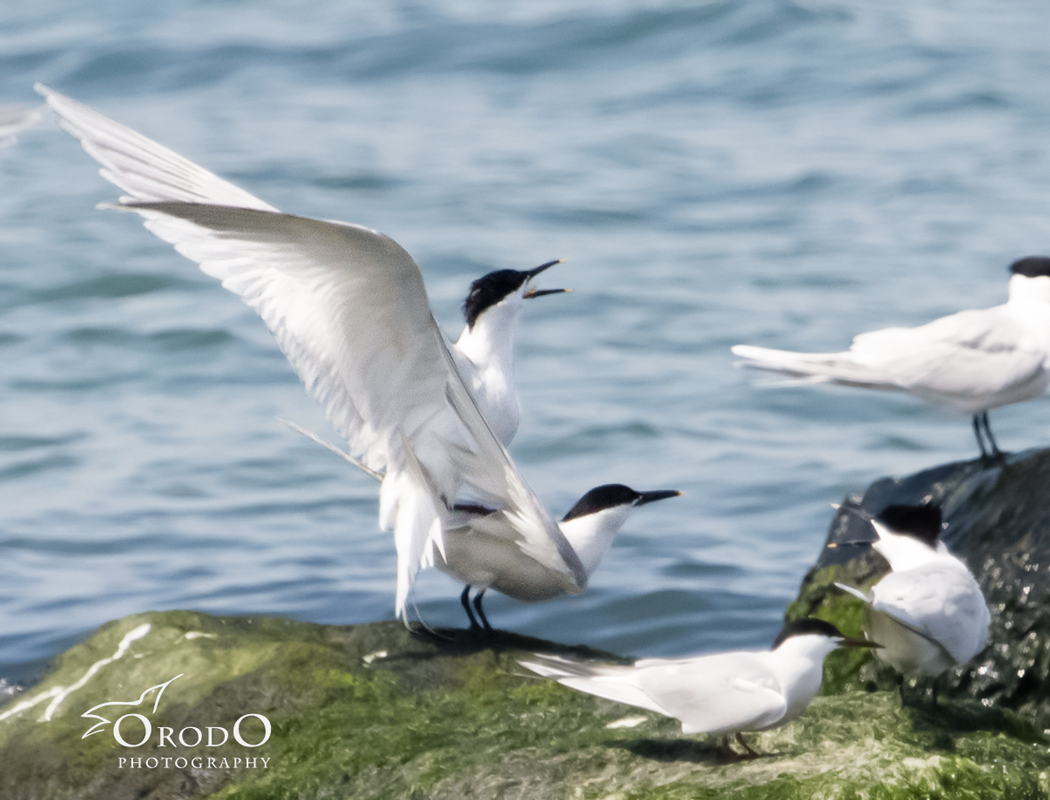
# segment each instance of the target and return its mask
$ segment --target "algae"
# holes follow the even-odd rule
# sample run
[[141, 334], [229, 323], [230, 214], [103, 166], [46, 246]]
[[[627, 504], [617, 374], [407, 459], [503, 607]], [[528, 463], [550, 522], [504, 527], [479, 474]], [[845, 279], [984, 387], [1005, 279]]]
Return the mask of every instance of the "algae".
[[[22, 800], [79, 798], [238, 798], [583, 798], [791, 798], [1048, 797], [1050, 748], [1038, 730], [1011, 712], [969, 700], [953, 700], [933, 709], [921, 703], [902, 709], [895, 691], [855, 691], [817, 698], [800, 721], [753, 737], [755, 746], [766, 755], [754, 761], [727, 764], [713, 737], [683, 737], [676, 721], [573, 691], [556, 683], [525, 676], [515, 657], [528, 650], [555, 650], [593, 658], [607, 655], [499, 633], [491, 642], [460, 633], [447, 642], [410, 635], [393, 622], [339, 628], [271, 619], [221, 618], [187, 612], [141, 614], [108, 625], [61, 657], [41, 683], [0, 706], [0, 797]], [[112, 724], [83, 740], [92, 722], [80, 715], [100, 703], [130, 700], [175, 675], [153, 712], [153, 694], [137, 707], [112, 707], [121, 714], [133, 711], [176, 733], [186, 728], [229, 728], [248, 712], [267, 717], [271, 737], [257, 749], [230, 741], [217, 748], [158, 745], [155, 738], [138, 748], [122, 747], [112, 736]], [[113, 657], [127, 634], [148, 624], [150, 629], [63, 699], [47, 722], [40, 720], [57, 687], [75, 686], [93, 666]], [[217, 758], [215, 767], [128, 768], [119, 758], [175, 758]], [[248, 742], [261, 740], [261, 724], [253, 717], [241, 730]], [[141, 737], [142, 728], [127, 727], [128, 738]]]

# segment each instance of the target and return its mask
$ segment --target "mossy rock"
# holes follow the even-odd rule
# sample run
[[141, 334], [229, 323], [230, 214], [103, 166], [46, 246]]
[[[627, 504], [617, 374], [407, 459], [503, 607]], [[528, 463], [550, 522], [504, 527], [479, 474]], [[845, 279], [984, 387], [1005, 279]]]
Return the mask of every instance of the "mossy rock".
[[[766, 756], [751, 762], [726, 763], [713, 737], [683, 737], [676, 722], [524, 675], [515, 658], [533, 649], [596, 658], [604, 654], [503, 634], [487, 641], [460, 633], [448, 642], [411, 635], [394, 622], [341, 627], [268, 619], [220, 618], [189, 612], [141, 614], [111, 623], [63, 655], [43, 681], [0, 706], [0, 794], [5, 800], [247, 798], [775, 798], [1047, 797], [1050, 753], [1041, 734], [1013, 714], [970, 701], [952, 701], [933, 711], [920, 706], [902, 710], [894, 692], [856, 693], [818, 698], [800, 720], [752, 740]], [[132, 712], [150, 721], [152, 737], [140, 747], [123, 747], [113, 735], [115, 721]], [[136, 744], [146, 730], [140, 719], [128, 717], [118, 730], [127, 743]], [[258, 717], [246, 718], [238, 732], [248, 747], [228, 736], [236, 721], [248, 713], [265, 717], [272, 729], [268, 739]], [[136, 705], [94, 707], [113, 701], [137, 701], [145, 690], [168, 682], [158, 702], [156, 689]], [[217, 742], [226, 730], [227, 743], [207, 748], [208, 728]], [[99, 718], [111, 720], [96, 733], [82, 738]], [[193, 728], [203, 732], [200, 746], [181, 745], [194, 739]]]
[[[979, 460], [945, 465], [903, 478], [886, 478], [873, 483], [861, 497], [847, 498], [831, 523], [824, 550], [803, 580], [798, 599], [787, 609], [788, 620], [811, 615], [827, 619], [852, 636], [861, 633], [861, 602], [833, 587], [836, 582], [867, 589], [888, 572], [888, 564], [868, 548], [827, 545], [875, 538], [869, 525], [846, 509], [852, 504], [874, 514], [890, 503], [940, 502], [947, 526], [942, 538], [950, 549], [968, 564], [981, 586], [992, 613], [989, 645], [971, 661], [937, 680], [940, 695], [974, 699], [987, 707], [1010, 708], [1045, 732], [1050, 733], [1050, 449], [1011, 454], [998, 463]], [[824, 666], [826, 690], [836, 692], [891, 689], [898, 679], [890, 669], [878, 665], [869, 653], [833, 653]], [[910, 691], [930, 697], [933, 683], [927, 678]]]

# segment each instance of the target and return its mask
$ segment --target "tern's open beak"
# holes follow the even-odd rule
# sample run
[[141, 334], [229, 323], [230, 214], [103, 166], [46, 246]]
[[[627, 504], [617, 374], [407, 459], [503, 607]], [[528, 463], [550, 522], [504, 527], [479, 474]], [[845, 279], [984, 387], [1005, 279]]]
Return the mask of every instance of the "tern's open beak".
[[524, 299], [533, 299], [537, 297], [554, 294], [572, 292], [571, 288], [548, 289], [540, 290], [530, 288], [523, 294]]
[[865, 648], [882, 648], [883, 645], [864, 639], [850, 638], [843, 638], [838, 643], [838, 647]]
[[635, 502], [635, 506], [643, 505], [652, 502], [673, 497], [680, 496], [682, 492], [675, 490], [653, 490], [655, 491], [641, 492], [639, 499]]
[[[524, 299], [533, 299], [537, 297], [554, 294], [571, 292], [573, 290], [567, 288], [538, 290], [530, 288], [523, 295]], [[545, 263], [532, 270], [526, 272], [527, 277], [526, 282], [530, 281], [546, 270], [555, 265], [564, 262], [565, 259], [557, 259]]]

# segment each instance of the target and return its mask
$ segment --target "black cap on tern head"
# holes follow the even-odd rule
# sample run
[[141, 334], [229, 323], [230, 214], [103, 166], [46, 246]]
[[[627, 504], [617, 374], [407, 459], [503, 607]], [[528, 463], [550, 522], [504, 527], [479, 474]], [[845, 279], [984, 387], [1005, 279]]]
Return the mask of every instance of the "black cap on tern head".
[[1015, 261], [1010, 267], [1011, 274], [1018, 274], [1026, 277], [1030, 277], [1050, 276], [1050, 257], [1036, 256], [1030, 256]]
[[837, 627], [826, 621], [814, 618], [806, 618], [786, 623], [774, 641], [773, 648], [774, 650], [790, 637], [808, 635], [820, 635], [836, 639], [845, 639], [845, 637]]
[[[545, 270], [562, 261], [558, 259], [544, 264], [532, 270], [522, 271], [507, 269], [490, 272], [473, 282], [463, 305], [463, 312], [468, 326], [472, 327], [480, 315], [489, 308], [499, 303], [513, 292], [517, 291], [524, 284]], [[529, 296], [539, 296], [569, 291], [564, 289], [533, 291]]]
[[894, 532], [910, 536], [923, 542], [931, 547], [935, 547], [942, 529], [942, 516], [940, 507], [934, 503], [925, 505], [887, 505], [874, 519]]
[[819, 635], [836, 641], [837, 647], [864, 648], [881, 648], [881, 645], [863, 638], [848, 638], [834, 625], [826, 621], [815, 618], [805, 618], [786, 623], [784, 627], [775, 639], [772, 649], [776, 649], [789, 639], [796, 636]]
[[561, 521], [564, 522], [608, 509], [626, 505], [635, 506], [680, 495], [678, 490], [660, 490], [645, 492], [638, 492], [622, 484], [607, 484], [592, 489], [579, 499]]

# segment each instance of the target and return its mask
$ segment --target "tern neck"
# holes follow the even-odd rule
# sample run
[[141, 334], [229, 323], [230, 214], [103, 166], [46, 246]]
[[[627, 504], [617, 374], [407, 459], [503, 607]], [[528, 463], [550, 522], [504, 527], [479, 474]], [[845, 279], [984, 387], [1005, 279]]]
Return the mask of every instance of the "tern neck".
[[787, 705], [786, 713], [780, 722], [786, 722], [800, 715], [820, 690], [823, 673], [823, 661], [828, 654], [837, 648], [837, 641], [823, 635], [803, 635], [788, 637], [770, 656], [770, 666], [776, 678]]
[[559, 527], [579, 557], [588, 575], [592, 574], [609, 548], [615, 535], [622, 527], [630, 514], [632, 505], [621, 505], [559, 523]]
[[509, 374], [512, 368], [513, 344], [517, 325], [524, 302], [522, 296], [515, 292], [500, 302], [488, 308], [476, 318], [473, 326], [466, 326], [455, 346], [479, 369], [497, 365]]
[[1008, 304], [1022, 306], [1038, 306], [1050, 308], [1050, 276], [1042, 276], [1029, 277], [1019, 274], [1011, 275], [1008, 287]]

